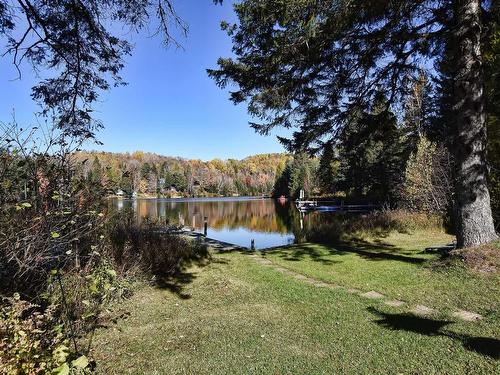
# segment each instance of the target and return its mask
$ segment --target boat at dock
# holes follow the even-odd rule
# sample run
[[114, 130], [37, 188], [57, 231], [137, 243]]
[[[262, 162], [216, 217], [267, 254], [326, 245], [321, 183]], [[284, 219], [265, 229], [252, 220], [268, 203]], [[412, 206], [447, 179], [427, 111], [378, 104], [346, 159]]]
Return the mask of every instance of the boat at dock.
[[313, 211], [318, 209], [318, 205], [316, 201], [307, 201], [297, 200], [295, 203], [298, 210], [301, 211]]
[[328, 204], [335, 202], [325, 201], [317, 201], [309, 200], [311, 201], [296, 200], [295, 204], [298, 210], [302, 212], [320, 211], [323, 212], [368, 212], [383, 208], [381, 205], [374, 205], [370, 204], [366, 205], [348, 205], [340, 204], [342, 205]]

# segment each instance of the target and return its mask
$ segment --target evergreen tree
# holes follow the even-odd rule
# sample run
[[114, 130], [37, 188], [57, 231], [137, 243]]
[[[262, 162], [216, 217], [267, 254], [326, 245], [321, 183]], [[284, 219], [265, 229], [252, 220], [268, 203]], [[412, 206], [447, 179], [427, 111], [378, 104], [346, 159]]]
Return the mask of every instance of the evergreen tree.
[[488, 38], [485, 38], [484, 46], [485, 52], [485, 68], [487, 100], [486, 102], [487, 114], [488, 146], [488, 160], [490, 169], [489, 178], [489, 185], [491, 193], [493, 212], [497, 229], [500, 227], [500, 73], [500, 5], [497, 1], [494, 22], [490, 28]]
[[273, 197], [281, 197], [279, 196], [289, 197], [290, 195], [289, 183], [290, 179], [290, 165], [288, 162], [283, 169], [277, 170], [276, 178], [274, 183], [273, 190], [273, 194], [272, 192]]
[[340, 162], [336, 154], [333, 144], [330, 142], [327, 144], [323, 145], [322, 150], [323, 150], [320, 158], [317, 176], [318, 182], [319, 187], [322, 193], [331, 194], [336, 193], [338, 190], [339, 186], [338, 186]]
[[99, 98], [100, 93], [114, 86], [125, 84], [119, 73], [124, 66], [124, 56], [129, 55], [132, 49], [131, 43], [125, 39], [118, 37], [116, 31], [122, 27], [138, 30], [145, 28], [150, 15], [157, 14], [156, 33], [162, 35], [165, 43], [177, 43], [172, 34], [172, 27], [176, 28], [184, 35], [188, 28], [176, 13], [170, 0], [129, 0], [83, 1], [65, 0], [22, 0], [16, 1], [0, 0], [0, 38], [4, 37], [7, 44], [7, 52], [1, 56], [9, 55], [21, 75], [22, 62], [29, 62], [36, 72], [48, 67], [52, 76], [44, 75], [32, 90], [32, 98], [42, 106], [44, 114], [54, 116], [55, 123], [64, 135], [83, 139], [95, 137], [95, 130], [103, 126], [98, 119], [93, 118], [92, 106]]
[[390, 111], [387, 100], [383, 94], [379, 92], [373, 107], [370, 112], [358, 112], [344, 129], [341, 138], [339, 159], [341, 164], [340, 168], [342, 176], [341, 186], [345, 192], [356, 198], [369, 199], [384, 203], [394, 202], [396, 198], [396, 189], [402, 180], [404, 172], [404, 161], [402, 153], [401, 135], [397, 125], [396, 116]]
[[98, 158], [94, 157], [91, 170], [89, 176], [90, 181], [100, 184], [103, 176], [103, 172], [101, 164]]
[[303, 190], [306, 197], [311, 196], [316, 187], [315, 177], [317, 170], [316, 161], [312, 159], [304, 152], [299, 152], [295, 154], [290, 167], [290, 179], [288, 184], [291, 197], [298, 198], [300, 195], [300, 190]]
[[141, 178], [148, 178], [150, 173], [151, 173], [152, 169], [151, 165], [149, 163], [145, 162], [141, 167]]
[[304, 190], [305, 196], [311, 196], [317, 187], [316, 178], [318, 167], [318, 161], [312, 158], [304, 152], [297, 152], [294, 156], [294, 158], [288, 162], [280, 175], [278, 175], [273, 188], [273, 196], [278, 197], [282, 195], [287, 197], [298, 198], [300, 195], [300, 190]]

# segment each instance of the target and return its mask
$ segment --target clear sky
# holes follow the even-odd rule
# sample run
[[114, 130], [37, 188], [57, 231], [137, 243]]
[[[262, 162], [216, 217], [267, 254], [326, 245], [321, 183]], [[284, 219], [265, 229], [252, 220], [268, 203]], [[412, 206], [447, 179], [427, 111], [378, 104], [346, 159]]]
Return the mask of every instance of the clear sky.
[[[102, 94], [100, 103], [95, 106], [97, 117], [103, 121], [106, 128], [98, 133], [98, 138], [104, 145], [87, 144], [85, 148], [117, 152], [141, 150], [167, 155], [207, 160], [214, 158], [242, 158], [253, 154], [284, 151], [274, 135], [265, 137], [255, 133], [248, 125], [250, 118], [247, 114], [245, 105], [236, 106], [228, 100], [228, 92], [218, 88], [206, 73], [205, 69], [216, 67], [217, 57], [231, 55], [231, 45], [229, 37], [219, 28], [220, 20], [235, 21], [230, 0], [222, 6], [214, 6], [211, 0], [178, 0], [174, 2], [179, 15], [188, 23], [190, 30], [187, 38], [179, 38], [185, 50], [163, 47], [159, 38], [149, 38], [146, 32], [137, 36], [131, 35], [127, 36], [135, 45], [133, 55], [127, 59], [127, 64], [121, 75], [128, 82], [128, 86], [115, 88]], [[36, 79], [29, 66], [24, 67], [22, 80], [11, 80], [18, 75], [8, 56], [0, 58], [0, 121], [9, 122], [14, 109], [19, 124], [34, 124], [37, 107], [30, 99], [30, 89]], [[288, 134], [282, 130], [280, 134]]]

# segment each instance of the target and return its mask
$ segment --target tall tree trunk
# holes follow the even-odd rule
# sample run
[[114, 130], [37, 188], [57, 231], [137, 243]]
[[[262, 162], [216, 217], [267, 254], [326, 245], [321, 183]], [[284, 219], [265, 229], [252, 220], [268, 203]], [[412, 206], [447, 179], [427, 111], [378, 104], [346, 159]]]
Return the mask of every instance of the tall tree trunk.
[[454, 51], [453, 61], [456, 70], [453, 79], [453, 96], [454, 138], [453, 147], [456, 160], [456, 180], [455, 184], [456, 202], [457, 241], [459, 247], [475, 246], [493, 241], [497, 238], [493, 222], [489, 193], [487, 185], [486, 140], [486, 128], [484, 104], [484, 86], [482, 69], [481, 42], [481, 15], [480, 0], [455, 0], [454, 13], [454, 24], [452, 28], [452, 40]]

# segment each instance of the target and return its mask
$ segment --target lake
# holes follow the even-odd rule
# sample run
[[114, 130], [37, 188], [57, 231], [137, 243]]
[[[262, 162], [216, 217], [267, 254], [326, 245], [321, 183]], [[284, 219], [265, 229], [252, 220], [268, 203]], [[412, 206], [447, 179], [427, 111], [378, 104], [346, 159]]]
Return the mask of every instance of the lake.
[[120, 210], [128, 207], [133, 209], [138, 220], [140, 221], [146, 218], [166, 220], [170, 223], [194, 228], [196, 231], [203, 232], [204, 218], [207, 217], [208, 227], [207, 237], [250, 248], [251, 239], [255, 240], [256, 249], [291, 244], [299, 237], [301, 225], [301, 215], [291, 202], [282, 202], [272, 199], [250, 198], [209, 198], [177, 199], [138, 199], [111, 199], [112, 208]]

